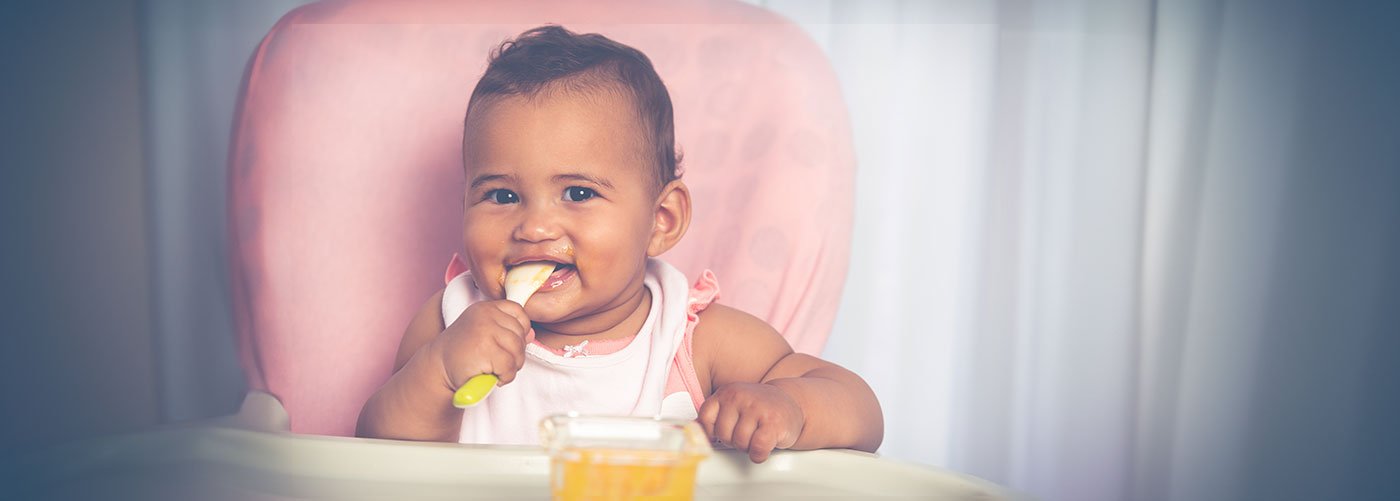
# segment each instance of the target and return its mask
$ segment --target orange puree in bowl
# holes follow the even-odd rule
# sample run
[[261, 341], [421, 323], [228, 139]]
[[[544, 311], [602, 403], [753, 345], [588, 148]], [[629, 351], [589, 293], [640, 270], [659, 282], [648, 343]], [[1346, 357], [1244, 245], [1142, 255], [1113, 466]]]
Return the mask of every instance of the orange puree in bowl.
[[555, 500], [593, 500], [616, 499], [668, 500], [689, 500], [693, 498], [697, 466], [704, 456], [667, 451], [656, 451], [625, 449], [566, 449], [557, 452], [552, 459], [551, 487]]
[[612, 416], [587, 416], [567, 414], [550, 416], [541, 421], [540, 437], [551, 458], [551, 486], [554, 500], [601, 500], [624, 499], [659, 500], [689, 500], [693, 498], [699, 463], [713, 452], [704, 432], [695, 420]]

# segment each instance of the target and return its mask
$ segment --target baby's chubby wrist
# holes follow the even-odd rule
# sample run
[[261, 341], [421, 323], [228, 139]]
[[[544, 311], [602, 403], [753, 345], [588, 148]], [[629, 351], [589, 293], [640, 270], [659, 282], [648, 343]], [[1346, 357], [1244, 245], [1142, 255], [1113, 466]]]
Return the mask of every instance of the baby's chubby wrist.
[[804, 383], [801, 378], [780, 378], [767, 381], [762, 383], [779, 389], [777, 393], [782, 395], [792, 404], [791, 407], [795, 410], [797, 421], [801, 424], [797, 436], [797, 440], [801, 440], [802, 431], [805, 431], [807, 420], [806, 411], [807, 407], [804, 401]]
[[440, 341], [441, 335], [421, 346], [418, 350], [393, 377], [390, 382], [399, 388], [399, 392], [409, 392], [417, 394], [426, 393], [436, 396], [443, 394], [450, 396], [456, 389], [451, 383], [444, 347]]
[[430, 378], [437, 384], [430, 385], [436, 388], [440, 388], [449, 393], [455, 391], [456, 387], [452, 381], [448, 360], [448, 351], [443, 341], [443, 336], [440, 335], [423, 347], [421, 353], [411, 363], [416, 362], [420, 363], [419, 372]]
[[441, 354], [432, 341], [421, 347], [365, 405], [357, 433], [361, 436], [418, 440], [451, 440], [460, 412], [451, 405], [454, 388], [449, 388]]
[[781, 389], [786, 394], [793, 398], [796, 398], [795, 393], [799, 393], [803, 378], [798, 377], [775, 378], [762, 383]]

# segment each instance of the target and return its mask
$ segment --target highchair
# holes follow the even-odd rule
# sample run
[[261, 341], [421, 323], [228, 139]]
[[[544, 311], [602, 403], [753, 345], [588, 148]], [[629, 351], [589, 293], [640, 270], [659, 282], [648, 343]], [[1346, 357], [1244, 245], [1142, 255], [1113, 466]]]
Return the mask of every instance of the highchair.
[[[799, 28], [766, 10], [734, 1], [540, 2], [327, 1], [300, 7], [283, 17], [257, 47], [246, 69], [228, 163], [232, 294], [240, 354], [251, 392], [238, 415], [99, 442], [108, 452], [65, 474], [98, 477], [105, 467], [152, 475], [151, 494], [363, 498], [549, 496], [549, 460], [541, 448], [417, 443], [352, 438], [360, 406], [388, 377], [405, 323], [441, 283], [449, 259], [461, 244], [461, 136], [465, 105], [493, 47], [528, 28], [551, 22], [581, 33], [598, 32], [647, 53], [671, 93], [685, 181], [693, 192], [694, 220], [686, 237], [663, 258], [691, 277], [709, 267], [719, 278], [723, 302], [767, 320], [800, 352], [819, 354], [834, 320], [849, 258], [854, 162], [848, 121], [835, 76], [822, 52]], [[847, 496], [889, 495], [988, 500], [1008, 493], [979, 479], [857, 452], [832, 451], [778, 452], [764, 464], [750, 464], [745, 454], [719, 450], [700, 466], [696, 497]], [[185, 477], [166, 474], [175, 463], [189, 470]], [[54, 454], [84, 455], [76, 446]]]

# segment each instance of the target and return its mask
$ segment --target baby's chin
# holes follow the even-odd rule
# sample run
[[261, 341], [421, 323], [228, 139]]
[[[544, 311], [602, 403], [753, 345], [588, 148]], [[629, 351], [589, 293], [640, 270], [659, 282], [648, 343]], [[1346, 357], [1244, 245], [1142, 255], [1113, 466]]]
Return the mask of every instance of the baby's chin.
[[539, 300], [544, 298], [536, 297], [527, 302], [525, 310], [532, 323], [548, 325], [571, 321], [587, 316], [589, 312], [580, 309], [563, 301]]
[[568, 313], [560, 313], [548, 310], [542, 311], [540, 309], [527, 306], [525, 309], [527, 315], [533, 324], [549, 325], [556, 324], [570, 320], [574, 317]]

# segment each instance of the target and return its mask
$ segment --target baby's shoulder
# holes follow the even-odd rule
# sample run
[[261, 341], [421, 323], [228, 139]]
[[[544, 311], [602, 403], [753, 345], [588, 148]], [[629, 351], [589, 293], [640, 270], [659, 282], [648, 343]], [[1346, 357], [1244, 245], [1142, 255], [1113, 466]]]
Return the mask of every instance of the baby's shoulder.
[[759, 382], [777, 361], [793, 351], [788, 343], [775, 329], [762, 319], [732, 307], [715, 304], [701, 312], [692, 337], [694, 364], [701, 381], [702, 389], [708, 393], [718, 386], [732, 382]]
[[792, 351], [784, 338], [764, 320], [743, 311], [720, 304], [714, 304], [700, 313], [693, 334], [692, 341], [696, 358], [708, 358], [713, 355], [727, 356], [736, 351]]
[[714, 303], [698, 313], [699, 318], [695, 327], [695, 334], [697, 338], [702, 335], [713, 336], [739, 335], [744, 336], [755, 334], [771, 333], [777, 335], [776, 331], [762, 319], [741, 310], [718, 303]]

